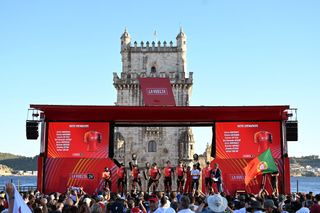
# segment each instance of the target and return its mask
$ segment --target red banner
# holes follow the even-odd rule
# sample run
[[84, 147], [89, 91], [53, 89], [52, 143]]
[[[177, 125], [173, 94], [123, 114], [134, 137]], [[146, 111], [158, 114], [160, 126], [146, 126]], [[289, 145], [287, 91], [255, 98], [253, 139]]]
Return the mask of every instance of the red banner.
[[139, 80], [143, 97], [145, 106], [175, 106], [175, 100], [173, 94], [171, 85], [170, 80], [169, 78], [139, 78]]
[[[233, 194], [237, 191], [245, 191], [248, 193], [252, 193], [256, 194], [260, 192], [262, 180], [262, 175], [259, 175], [246, 186], [245, 183], [245, 177], [244, 168], [252, 159], [216, 159], [211, 162], [211, 167], [214, 168], [214, 164], [217, 163], [222, 172], [223, 187], [223, 191], [229, 194]], [[284, 186], [282, 181], [284, 180], [289, 172], [289, 168], [284, 167], [285, 162], [281, 159], [275, 159], [279, 172], [278, 180], [279, 182], [279, 192], [287, 192], [289, 186]], [[265, 186], [270, 195], [272, 193], [271, 180], [271, 174], [266, 174], [267, 179]], [[213, 184], [214, 191], [217, 191], [215, 184]], [[204, 182], [202, 185], [204, 191]], [[286, 178], [286, 183], [288, 181]], [[290, 184], [290, 178], [289, 181]]]
[[103, 189], [104, 183], [102, 177], [102, 173], [105, 167], [108, 167], [112, 174], [112, 191], [117, 191], [116, 181], [117, 181], [116, 173], [117, 167], [111, 159], [96, 159], [86, 158], [82, 159], [76, 158], [47, 158], [45, 164], [44, 189], [44, 193], [48, 194], [53, 192], [57, 192], [64, 193], [70, 187], [83, 187], [84, 191], [90, 194], [95, 194]]
[[48, 157], [55, 158], [107, 158], [109, 150], [109, 123], [101, 122], [100, 123], [96, 122], [49, 122], [48, 149]]
[[281, 142], [280, 122], [225, 122], [221, 123], [217, 122], [216, 125], [216, 142], [217, 152], [216, 159], [229, 159], [240, 158], [251, 159], [266, 151], [269, 147], [271, 150], [273, 158], [281, 158]]

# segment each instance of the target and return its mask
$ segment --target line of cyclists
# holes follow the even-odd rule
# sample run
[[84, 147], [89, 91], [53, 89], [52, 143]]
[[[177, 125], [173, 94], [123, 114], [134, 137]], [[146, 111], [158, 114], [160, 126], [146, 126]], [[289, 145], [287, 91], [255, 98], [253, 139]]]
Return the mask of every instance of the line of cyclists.
[[[174, 178], [176, 177], [176, 191], [182, 193], [188, 193], [194, 190], [198, 190], [201, 171], [199, 162], [194, 163], [192, 167], [184, 165], [182, 161], [174, 168], [172, 166], [170, 161], [167, 161], [165, 167], [161, 170], [157, 166], [155, 162], [151, 165], [147, 162], [145, 168], [145, 169], [140, 170], [137, 164], [130, 162], [129, 165], [130, 172], [129, 175], [130, 180], [131, 190], [136, 191], [143, 191], [142, 183], [143, 179], [147, 181], [146, 188], [146, 193], [152, 192], [156, 192], [159, 185], [159, 180], [163, 175], [164, 191], [168, 193], [172, 191], [172, 183]], [[220, 193], [222, 191], [221, 182], [222, 184], [221, 176], [222, 178], [221, 171], [216, 163], [214, 168], [210, 167], [210, 162], [207, 162], [207, 166], [202, 170], [202, 175], [205, 181], [206, 192], [212, 191], [212, 184], [215, 183], [217, 184], [217, 189]], [[127, 170], [123, 162], [116, 171], [117, 183], [117, 192], [122, 193], [126, 192], [127, 184]], [[111, 189], [112, 180], [112, 175], [110, 170], [106, 167], [104, 173], [103, 171], [102, 177], [104, 180], [104, 189]]]

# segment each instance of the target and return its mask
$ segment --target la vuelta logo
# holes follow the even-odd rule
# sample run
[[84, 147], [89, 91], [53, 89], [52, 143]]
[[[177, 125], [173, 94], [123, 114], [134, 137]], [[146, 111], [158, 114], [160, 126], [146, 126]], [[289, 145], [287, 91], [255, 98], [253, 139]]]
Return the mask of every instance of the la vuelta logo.
[[168, 95], [168, 93], [167, 88], [146, 88], [147, 94], [148, 95]]

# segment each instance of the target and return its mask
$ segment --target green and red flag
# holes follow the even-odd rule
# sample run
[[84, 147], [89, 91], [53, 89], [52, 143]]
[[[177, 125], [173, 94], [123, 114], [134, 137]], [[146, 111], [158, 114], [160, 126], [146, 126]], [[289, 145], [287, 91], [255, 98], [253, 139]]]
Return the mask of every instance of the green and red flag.
[[267, 150], [249, 162], [245, 168], [244, 167], [245, 175], [245, 184], [248, 185], [252, 179], [254, 179], [257, 175], [270, 173], [277, 172], [278, 172], [278, 169], [274, 161], [270, 148], [267, 149]]

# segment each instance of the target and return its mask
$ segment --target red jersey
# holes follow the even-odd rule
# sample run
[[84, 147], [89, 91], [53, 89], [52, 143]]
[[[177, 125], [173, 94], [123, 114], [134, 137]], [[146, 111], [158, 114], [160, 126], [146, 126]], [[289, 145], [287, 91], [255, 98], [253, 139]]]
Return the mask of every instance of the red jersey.
[[119, 179], [120, 178], [123, 179], [125, 174], [125, 168], [120, 167], [117, 171], [117, 175]]
[[133, 168], [131, 172], [131, 174], [133, 177], [135, 179], [139, 177], [139, 174], [140, 172], [138, 168]]
[[159, 172], [159, 169], [157, 168], [150, 168], [149, 171], [149, 175], [152, 179], [156, 179]]
[[209, 165], [209, 167], [205, 167], [203, 170], [203, 174], [205, 178], [211, 178], [212, 173], [212, 169]]
[[255, 132], [254, 138], [254, 142], [258, 144], [258, 154], [260, 154], [267, 150], [269, 148], [269, 144], [272, 143], [272, 134], [270, 132], [264, 131], [260, 131], [256, 133]]
[[182, 175], [183, 177], [185, 170], [184, 172], [184, 167], [182, 166], [177, 166], [176, 168], [176, 172], [177, 176], [181, 177]]
[[84, 141], [87, 145], [87, 151], [90, 152], [95, 152], [97, 149], [97, 143], [100, 143], [101, 141], [101, 133], [96, 131], [89, 131], [85, 133], [84, 137]]
[[102, 177], [107, 180], [111, 178], [111, 172], [110, 171], [106, 172], [106, 171], [102, 173]]
[[164, 168], [164, 176], [167, 177], [171, 177], [172, 170], [171, 167], [168, 166]]

